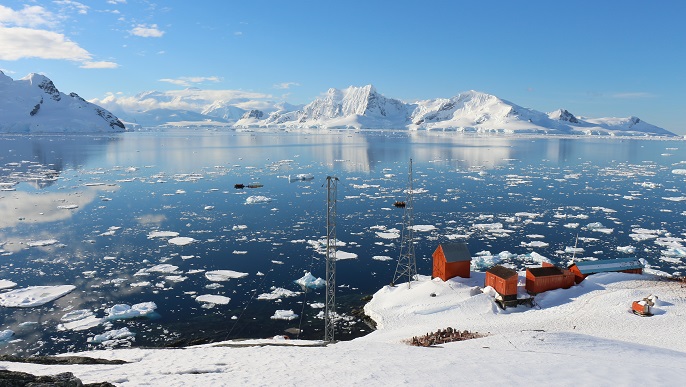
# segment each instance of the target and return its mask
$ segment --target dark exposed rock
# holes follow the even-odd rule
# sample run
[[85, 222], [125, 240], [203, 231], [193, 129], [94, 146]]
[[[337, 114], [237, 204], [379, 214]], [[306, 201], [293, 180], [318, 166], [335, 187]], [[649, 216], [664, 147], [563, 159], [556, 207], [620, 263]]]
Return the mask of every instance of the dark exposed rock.
[[112, 360], [79, 356], [66, 356], [62, 357], [52, 356], [44, 356], [22, 357], [11, 355], [0, 355], [0, 361], [15, 362], [40, 364], [49, 365], [59, 365], [82, 364], [112, 364], [114, 365], [125, 364], [128, 362], [121, 360]]
[[[0, 387], [80, 387], [85, 385], [79, 379], [69, 372], [62, 373], [50, 376], [37, 376], [28, 373], [4, 370], [0, 370]], [[111, 384], [107, 383], [107, 385], [114, 386]]]

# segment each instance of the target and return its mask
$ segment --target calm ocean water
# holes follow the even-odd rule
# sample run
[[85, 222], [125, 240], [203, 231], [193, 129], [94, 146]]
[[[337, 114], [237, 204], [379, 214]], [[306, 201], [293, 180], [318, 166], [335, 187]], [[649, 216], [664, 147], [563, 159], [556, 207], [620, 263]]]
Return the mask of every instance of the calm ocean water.
[[[39, 285], [75, 285], [76, 289], [62, 298], [31, 309], [0, 307], [0, 331], [10, 329], [15, 335], [0, 344], [0, 352], [27, 355], [100, 348], [96, 335], [126, 327], [133, 334], [108, 342], [109, 346], [158, 346], [251, 337], [269, 337], [301, 329], [300, 338], [317, 339], [323, 336], [319, 304], [324, 301], [323, 288], [305, 291], [293, 282], [309, 271], [316, 277], [324, 277], [324, 259], [316, 243], [326, 236], [326, 176], [338, 176], [337, 235], [350, 259], [338, 261], [338, 311], [342, 316], [336, 338], [345, 339], [365, 334], [370, 329], [353, 314], [366, 297], [391, 281], [399, 253], [400, 239], [392, 237], [402, 226], [403, 210], [392, 207], [395, 200], [404, 200], [409, 160], [413, 159], [414, 208], [418, 273], [430, 275], [430, 256], [439, 243], [467, 241], [477, 271], [499, 262], [520, 269], [545, 259], [558, 264], [568, 264], [577, 243], [576, 259], [602, 259], [631, 256], [644, 259], [651, 270], [683, 275], [686, 264], [686, 206], [686, 147], [683, 141], [594, 138], [518, 138], [467, 136], [454, 133], [399, 132], [257, 133], [177, 130], [162, 132], [127, 133], [113, 136], [0, 136], [0, 279], [17, 283], [16, 289]], [[81, 309], [99, 319], [114, 304], [133, 304], [153, 301], [157, 312], [144, 318], [107, 321], [82, 330], [65, 329], [63, 315]], [[170, 231], [195, 240], [186, 246], [169, 243], [170, 237], [151, 237], [153, 231]], [[206, 271], [229, 270], [248, 275], [219, 282], [207, 279]], [[195, 299], [203, 294], [230, 297], [228, 304], [208, 304]], [[313, 181], [288, 180], [298, 174], [312, 174]], [[234, 189], [235, 184], [258, 184], [258, 188]], [[38, 241], [52, 241], [42, 246], [30, 246]], [[278, 316], [298, 316], [286, 321]]]

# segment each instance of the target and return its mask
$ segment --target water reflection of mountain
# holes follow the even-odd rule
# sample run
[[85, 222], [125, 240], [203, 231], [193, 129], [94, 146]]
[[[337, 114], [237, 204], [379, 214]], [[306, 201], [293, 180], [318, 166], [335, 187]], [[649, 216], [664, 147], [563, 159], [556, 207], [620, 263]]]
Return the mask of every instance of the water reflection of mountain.
[[0, 136], [0, 149], [4, 149], [0, 156], [0, 182], [5, 188], [21, 182], [25, 182], [37, 188], [44, 188], [53, 184], [63, 170], [84, 165], [91, 157], [99, 155], [107, 144], [119, 141], [119, 137], [75, 135], [62, 136]]

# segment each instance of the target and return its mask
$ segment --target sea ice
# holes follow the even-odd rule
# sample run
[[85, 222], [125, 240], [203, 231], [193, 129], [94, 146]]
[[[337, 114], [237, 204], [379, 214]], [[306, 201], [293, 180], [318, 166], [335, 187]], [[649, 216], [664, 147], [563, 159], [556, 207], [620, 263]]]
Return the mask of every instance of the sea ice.
[[225, 305], [229, 303], [231, 299], [228, 297], [217, 295], [205, 294], [207, 295], [201, 295], [195, 298], [197, 302], [215, 304]]
[[11, 288], [17, 285], [18, 284], [10, 280], [0, 279], [0, 290], [5, 289]]
[[59, 298], [69, 293], [75, 289], [75, 286], [71, 285], [59, 285], [57, 286], [33, 286], [2, 293], [0, 293], [0, 306], [11, 307], [33, 307], [42, 305]]
[[388, 261], [394, 259], [389, 256], [373, 256], [372, 258], [373, 260], [384, 261]]
[[154, 266], [147, 269], [145, 269], [141, 270], [150, 273], [161, 273], [168, 274], [175, 273], [179, 267], [174, 265], [168, 264], [159, 264]]
[[181, 246], [187, 245], [196, 241], [194, 238], [188, 237], [174, 237], [176, 238], [169, 239], [168, 243]]
[[153, 231], [148, 234], [148, 238], [165, 237], [176, 237], [180, 234], [178, 232], [168, 231]]
[[326, 281], [321, 278], [315, 278], [310, 272], [306, 272], [304, 276], [294, 281], [296, 283], [303, 287], [315, 289], [316, 288], [320, 288], [326, 286]]
[[415, 225], [411, 227], [414, 229], [412, 230], [419, 232], [427, 232], [432, 231], [436, 229], [436, 227], [432, 225]]
[[0, 331], [0, 342], [5, 342], [10, 340], [10, 339], [14, 334], [15, 333], [11, 330], [2, 330], [4, 331]]
[[246, 277], [248, 273], [239, 272], [231, 270], [216, 270], [212, 271], [207, 271], [204, 276], [209, 280], [214, 282], [218, 282], [227, 281], [231, 279], [241, 278]]
[[72, 204], [68, 205], [60, 205], [56, 207], [59, 209], [75, 209], [79, 207], [79, 206], [75, 204]]
[[97, 344], [104, 343], [115, 340], [119, 340], [135, 336], [135, 334], [130, 331], [126, 326], [124, 328], [113, 330], [108, 331], [101, 334], [96, 335], [93, 337], [88, 338], [87, 342]]
[[117, 304], [105, 310], [107, 320], [113, 320], [128, 319], [147, 316], [153, 313], [157, 307], [157, 306], [153, 301], [131, 305], [123, 304]]
[[291, 310], [276, 310], [273, 316], [269, 317], [272, 319], [279, 320], [293, 320], [300, 317]]
[[251, 204], [268, 203], [272, 201], [272, 199], [264, 196], [258, 196], [250, 196], [246, 199], [245, 204]]
[[57, 243], [58, 241], [55, 239], [49, 239], [45, 240], [41, 240], [29, 242], [26, 244], [31, 247], [36, 247], [52, 245]]
[[271, 286], [272, 293], [265, 293], [258, 295], [257, 300], [276, 300], [282, 298], [289, 297], [293, 297], [297, 296], [301, 294], [301, 292], [296, 292], [283, 288]]

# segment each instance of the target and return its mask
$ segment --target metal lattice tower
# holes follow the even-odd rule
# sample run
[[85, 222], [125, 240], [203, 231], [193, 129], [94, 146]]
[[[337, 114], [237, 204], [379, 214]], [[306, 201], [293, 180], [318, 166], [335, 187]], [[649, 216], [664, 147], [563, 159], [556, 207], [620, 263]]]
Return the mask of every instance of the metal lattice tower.
[[408, 283], [408, 288], [411, 287], [411, 282], [416, 279], [417, 273], [415, 254], [414, 239], [413, 235], [414, 231], [413, 226], [413, 187], [412, 164], [412, 159], [410, 159], [408, 178], [408, 183], [403, 220], [403, 224], [400, 254], [391, 286], [402, 280], [407, 279]]
[[327, 216], [326, 220], [327, 224], [326, 255], [326, 291], [325, 316], [325, 327], [324, 342], [333, 342], [334, 340], [336, 303], [335, 302], [336, 278], [336, 207], [337, 187], [338, 177], [327, 176]]

